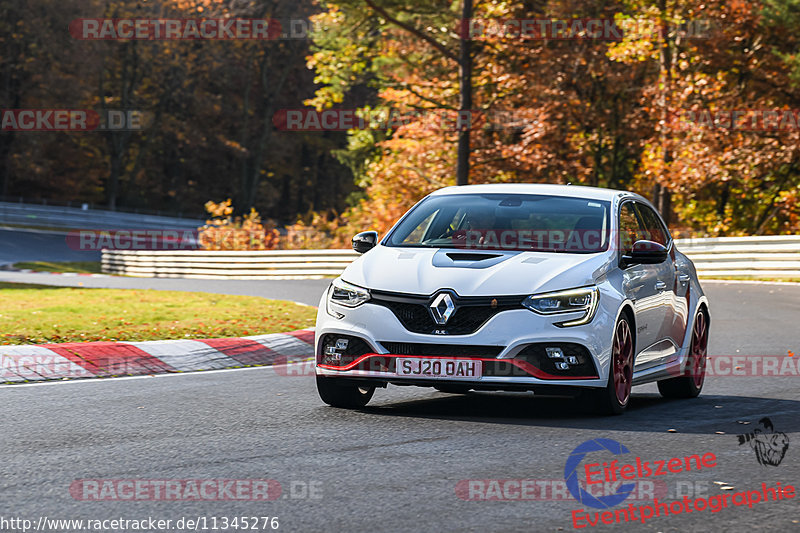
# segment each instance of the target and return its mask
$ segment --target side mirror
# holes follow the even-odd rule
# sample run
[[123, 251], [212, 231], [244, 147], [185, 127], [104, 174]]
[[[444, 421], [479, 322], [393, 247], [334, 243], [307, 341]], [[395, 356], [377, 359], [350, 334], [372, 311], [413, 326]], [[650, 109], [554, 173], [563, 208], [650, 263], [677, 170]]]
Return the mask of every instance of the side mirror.
[[378, 241], [378, 233], [374, 231], [365, 231], [354, 236], [352, 240], [352, 247], [354, 251], [362, 254], [375, 247]]
[[645, 240], [639, 240], [634, 243], [630, 252], [622, 257], [623, 262], [626, 266], [636, 264], [659, 264], [665, 261], [668, 255], [668, 249], [661, 244], [653, 241]]

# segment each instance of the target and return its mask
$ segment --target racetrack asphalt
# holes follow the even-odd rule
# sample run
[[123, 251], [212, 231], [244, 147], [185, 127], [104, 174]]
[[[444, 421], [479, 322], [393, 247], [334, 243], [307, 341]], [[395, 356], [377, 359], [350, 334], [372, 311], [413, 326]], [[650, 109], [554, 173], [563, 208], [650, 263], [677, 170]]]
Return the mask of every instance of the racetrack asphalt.
[[24, 261], [100, 261], [100, 251], [84, 251], [72, 249], [67, 245], [66, 232], [47, 230], [26, 229], [1, 226], [0, 231], [0, 265]]
[[[0, 387], [3, 412], [0, 516], [28, 518], [137, 519], [150, 517], [173, 520], [204, 517], [210, 531], [211, 517], [278, 516], [282, 531], [572, 531], [572, 510], [594, 510], [570, 498], [557, 501], [463, 501], [455, 491], [462, 480], [564, 480], [564, 465], [571, 451], [587, 439], [608, 438], [624, 444], [631, 453], [617, 458], [628, 464], [636, 455], [646, 462], [708, 452], [716, 455], [716, 467], [659, 477], [667, 501], [759, 489], [762, 483], [797, 484], [800, 472], [800, 377], [709, 377], [699, 399], [662, 400], [653, 384], [635, 388], [630, 410], [620, 418], [591, 416], [578, 401], [506, 393], [451, 395], [414, 387], [380, 389], [364, 411], [346, 411], [327, 407], [317, 398], [313, 377], [287, 375], [287, 367], [263, 368], [164, 376]], [[783, 355], [800, 352], [800, 286], [706, 283], [712, 311], [711, 355]], [[75, 480], [86, 479], [273, 479], [283, 486], [276, 501], [80, 501], [68, 491]], [[602, 531], [798, 531], [797, 499], [654, 518], [648, 521], [586, 527]], [[740, 445], [736, 435], [750, 432], [764, 416], [789, 437], [789, 446], [779, 466], [760, 465], [748, 443]], [[613, 457], [595, 452], [595, 458], [603, 462]], [[316, 291], [324, 284], [309, 284], [307, 291]], [[715, 481], [734, 488], [725, 492]]]

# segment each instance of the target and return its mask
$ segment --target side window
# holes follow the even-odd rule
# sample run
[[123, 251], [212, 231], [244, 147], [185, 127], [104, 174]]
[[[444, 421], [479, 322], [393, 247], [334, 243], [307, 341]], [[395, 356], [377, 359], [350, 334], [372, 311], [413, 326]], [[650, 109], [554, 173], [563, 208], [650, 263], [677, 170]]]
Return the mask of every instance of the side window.
[[628, 202], [623, 204], [620, 210], [619, 239], [620, 253], [625, 254], [629, 253], [632, 249], [634, 242], [640, 238], [641, 230], [635, 210], [634, 206], [632, 202]]
[[638, 202], [636, 205], [644, 225], [645, 231], [644, 239], [650, 240], [666, 246], [669, 239], [669, 235], [665, 227], [656, 213], [649, 207]]

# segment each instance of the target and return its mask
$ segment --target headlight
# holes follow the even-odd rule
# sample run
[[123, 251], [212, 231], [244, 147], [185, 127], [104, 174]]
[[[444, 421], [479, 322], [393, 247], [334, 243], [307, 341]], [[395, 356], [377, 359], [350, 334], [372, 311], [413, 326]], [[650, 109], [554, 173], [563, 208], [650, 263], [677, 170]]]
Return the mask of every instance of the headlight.
[[527, 308], [539, 314], [548, 315], [583, 311], [583, 316], [577, 319], [554, 324], [561, 327], [575, 326], [585, 324], [591, 321], [598, 307], [599, 291], [596, 286], [592, 286], [528, 296], [521, 304]]
[[353, 308], [361, 305], [370, 299], [370, 295], [368, 290], [351, 284], [344, 281], [339, 277], [332, 282], [328, 292], [328, 301], [327, 310], [330, 315], [339, 318], [343, 318], [342, 314], [337, 312], [331, 308], [330, 304], [333, 303], [347, 307]]

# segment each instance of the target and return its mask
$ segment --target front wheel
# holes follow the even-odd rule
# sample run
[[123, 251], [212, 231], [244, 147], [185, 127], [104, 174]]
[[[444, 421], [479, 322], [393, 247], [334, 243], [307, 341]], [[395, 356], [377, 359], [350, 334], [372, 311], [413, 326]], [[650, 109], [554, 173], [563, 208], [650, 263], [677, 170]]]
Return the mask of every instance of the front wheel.
[[661, 395], [666, 398], [693, 398], [698, 396], [702, 389], [705, 376], [708, 336], [708, 320], [705, 312], [701, 310], [697, 313], [694, 323], [690, 348], [684, 375], [679, 377], [658, 381], [657, 385]]
[[594, 393], [594, 403], [599, 413], [609, 415], [619, 415], [625, 411], [630, 401], [634, 360], [634, 340], [629, 322], [626, 316], [622, 315], [616, 324], [612, 347], [612, 353], [609, 371], [608, 383], [605, 389], [599, 390]]
[[337, 383], [337, 379], [328, 378], [317, 376], [316, 380], [318, 393], [323, 402], [334, 407], [351, 409], [355, 409], [363, 407], [370, 401], [375, 391], [375, 387], [359, 387], [355, 385], [341, 384]]

